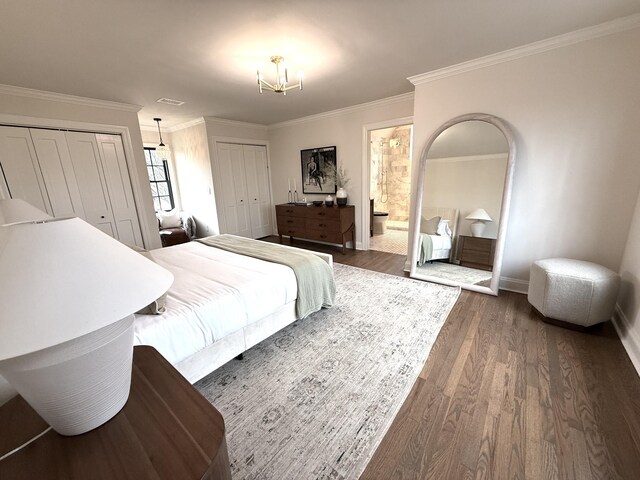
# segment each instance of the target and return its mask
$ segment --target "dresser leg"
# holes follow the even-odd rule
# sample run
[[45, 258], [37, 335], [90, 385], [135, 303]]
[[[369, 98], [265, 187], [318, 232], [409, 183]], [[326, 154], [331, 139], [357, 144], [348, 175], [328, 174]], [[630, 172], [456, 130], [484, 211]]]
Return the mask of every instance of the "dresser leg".
[[282, 244], [283, 242], [283, 237], [280, 233], [279, 238], [279, 243]]

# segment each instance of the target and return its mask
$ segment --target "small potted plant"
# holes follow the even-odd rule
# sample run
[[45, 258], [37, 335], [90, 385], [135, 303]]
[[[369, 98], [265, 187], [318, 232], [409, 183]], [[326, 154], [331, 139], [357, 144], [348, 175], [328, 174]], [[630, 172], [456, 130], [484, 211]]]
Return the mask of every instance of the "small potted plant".
[[336, 184], [338, 188], [336, 194], [336, 202], [338, 206], [342, 206], [347, 205], [348, 196], [346, 188], [350, 180], [345, 169], [341, 166], [337, 168], [335, 177], [336, 181]]

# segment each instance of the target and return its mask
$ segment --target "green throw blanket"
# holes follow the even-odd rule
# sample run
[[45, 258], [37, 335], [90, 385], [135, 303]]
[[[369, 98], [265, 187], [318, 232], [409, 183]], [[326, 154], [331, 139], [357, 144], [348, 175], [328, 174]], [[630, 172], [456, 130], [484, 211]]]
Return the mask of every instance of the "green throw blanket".
[[329, 307], [333, 305], [335, 294], [335, 284], [332, 269], [326, 262], [314, 254], [291, 249], [283, 246], [236, 236], [224, 234], [198, 239], [198, 241], [209, 246], [271, 262], [283, 264], [292, 268], [296, 277], [297, 285], [296, 316], [301, 319], [323, 307]]

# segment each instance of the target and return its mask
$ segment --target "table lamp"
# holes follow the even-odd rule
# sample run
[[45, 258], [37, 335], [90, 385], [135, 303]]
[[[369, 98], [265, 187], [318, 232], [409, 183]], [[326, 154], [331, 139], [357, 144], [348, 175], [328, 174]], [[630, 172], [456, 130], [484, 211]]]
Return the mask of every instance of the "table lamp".
[[0, 200], [0, 262], [0, 373], [57, 432], [64, 435], [77, 435], [98, 427], [117, 414], [127, 401], [130, 387], [133, 349], [133, 314], [166, 292], [173, 280], [172, 274], [128, 247], [78, 218], [55, 219], [23, 202], [14, 200]]
[[470, 227], [471, 227], [472, 237], [481, 237], [484, 231], [485, 227], [485, 222], [493, 220], [484, 209], [478, 208], [465, 217], [465, 219], [470, 220], [474, 220]]

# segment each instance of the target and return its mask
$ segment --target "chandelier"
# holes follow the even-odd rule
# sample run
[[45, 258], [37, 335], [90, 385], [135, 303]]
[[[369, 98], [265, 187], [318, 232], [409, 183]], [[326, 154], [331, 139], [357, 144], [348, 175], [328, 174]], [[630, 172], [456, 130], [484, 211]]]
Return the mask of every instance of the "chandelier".
[[156, 147], [155, 151], [157, 158], [163, 161], [168, 161], [170, 154], [170, 149], [163, 142], [160, 129], [160, 124], [161, 118], [155, 118], [153, 119], [156, 123], [157, 121], [160, 142], [158, 146]]
[[257, 82], [259, 86], [259, 93], [263, 94], [263, 88], [285, 95], [287, 91], [298, 88], [298, 89], [302, 90], [302, 72], [298, 72], [298, 83], [291, 85], [287, 85], [288, 81], [288, 70], [286, 66], [284, 66], [284, 71], [282, 74], [280, 64], [284, 62], [284, 58], [281, 56], [271, 56], [270, 61], [276, 65], [276, 80], [274, 85], [264, 80], [262, 73], [258, 69], [257, 74]]

